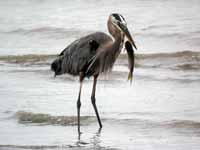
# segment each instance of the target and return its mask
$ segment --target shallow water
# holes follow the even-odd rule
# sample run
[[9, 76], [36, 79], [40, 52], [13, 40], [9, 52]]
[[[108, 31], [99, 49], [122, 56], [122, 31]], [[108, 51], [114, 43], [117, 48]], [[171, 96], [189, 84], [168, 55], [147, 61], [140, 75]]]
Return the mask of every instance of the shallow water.
[[[0, 149], [6, 150], [43, 149], [47, 150], [58, 149], [87, 150], [91, 149], [114, 150], [118, 149], [155, 150], [169, 150], [174, 149], [179, 150], [200, 150], [200, 87], [200, 41], [199, 20], [200, 0], [122, 0], [97, 1], [85, 0], [76, 0], [72, 1], [60, 0], [19, 0], [0, 0], [0, 108]], [[120, 56], [111, 74], [101, 75], [98, 81], [96, 94], [97, 104], [104, 128], [100, 132], [90, 98], [92, 87], [92, 79], [85, 79], [82, 92], [81, 123], [82, 136], [78, 139], [76, 123], [76, 103], [79, 87], [78, 78], [66, 75], [55, 78], [50, 70], [50, 64], [57, 54], [75, 39], [95, 31], [107, 32], [106, 22], [109, 14], [114, 12], [121, 13], [126, 19], [129, 29], [135, 40], [140, 54], [136, 56], [136, 67], [132, 86], [127, 80], [128, 73], [127, 62], [124, 56]]]
[[182, 51], [185, 50], [199, 51], [200, 47], [200, 35], [199, 24], [200, 17], [199, 13], [200, 9], [200, 0], [139, 0], [111, 0], [107, 1], [77, 0], [70, 1], [62, 0], [42, 0], [44, 1], [36, 0], [0, 0], [0, 55], [5, 55], [28, 54], [32, 53], [37, 54], [54, 54], [58, 53], [68, 45], [69, 43], [77, 38], [95, 31], [100, 31], [107, 32], [107, 28], [106, 24], [108, 15], [114, 12], [121, 13], [126, 18], [130, 32], [131, 32], [141, 53], [149, 53]]
[[[98, 130], [98, 124], [91, 104], [90, 97], [92, 85], [92, 79], [86, 79], [83, 86], [81, 114], [82, 118], [81, 123], [81, 128], [82, 134], [79, 141], [77, 136], [76, 117], [76, 103], [79, 85], [77, 77], [73, 77], [69, 75], [64, 75], [53, 79], [53, 74], [49, 69], [49, 64], [52, 60], [51, 56], [48, 60], [29, 59], [13, 61], [18, 58], [14, 57], [9, 58], [0, 61], [1, 70], [0, 71], [0, 93], [1, 97], [0, 114], [0, 149], [61, 149], [59, 148], [68, 149], [134, 149], [186, 149], [200, 149], [200, 101], [199, 103], [200, 92], [199, 88], [200, 82], [200, 78], [199, 69], [187, 68], [188, 69], [177, 68], [177, 65], [188, 62], [198, 67], [199, 61], [197, 61], [199, 54], [195, 53], [195, 60], [192, 52], [183, 52], [177, 56], [174, 53], [170, 58], [168, 54], [156, 56], [146, 55], [138, 57], [137, 62], [138, 66], [135, 70], [135, 74], [132, 86], [127, 80], [128, 73], [127, 62], [122, 56], [116, 64], [112, 73], [108, 75], [103, 75], [99, 78], [96, 95], [98, 108], [102, 119], [103, 127], [100, 133]], [[155, 66], [160, 59], [164, 60], [160, 64]], [[190, 58], [188, 53], [192, 54]]]

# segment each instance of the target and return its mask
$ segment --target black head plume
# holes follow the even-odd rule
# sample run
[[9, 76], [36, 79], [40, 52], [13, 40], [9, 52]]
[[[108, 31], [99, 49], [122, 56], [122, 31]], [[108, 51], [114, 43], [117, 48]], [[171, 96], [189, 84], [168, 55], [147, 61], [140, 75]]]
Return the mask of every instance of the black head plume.
[[125, 24], [126, 24], [125, 18], [120, 14], [114, 13], [112, 15], [116, 20]]

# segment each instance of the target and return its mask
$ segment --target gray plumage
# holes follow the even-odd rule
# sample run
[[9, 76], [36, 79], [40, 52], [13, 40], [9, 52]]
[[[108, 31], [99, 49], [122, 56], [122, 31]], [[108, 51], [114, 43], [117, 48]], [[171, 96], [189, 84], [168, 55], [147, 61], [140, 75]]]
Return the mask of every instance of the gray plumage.
[[[56, 60], [52, 63], [52, 70], [55, 70], [56, 75], [59, 75], [64, 73], [68, 73], [74, 75], [79, 75], [80, 72], [84, 72], [86, 77], [87, 76], [91, 76], [94, 72], [95, 73], [94, 69], [98, 66], [101, 72], [106, 71], [107, 71], [111, 68], [113, 64], [110, 58], [113, 56], [105, 55], [102, 51], [100, 55], [99, 49], [100, 50], [101, 45], [108, 42], [108, 41], [112, 41], [111, 37], [106, 34], [102, 32], [95, 32], [97, 33], [90, 34], [77, 40], [73, 42], [63, 50]], [[94, 41], [100, 45], [94, 49], [92, 44], [91, 46], [90, 43], [91, 42]], [[105, 58], [106, 61], [103, 61], [102, 58]], [[56, 69], [55, 68], [56, 64], [58, 65]]]

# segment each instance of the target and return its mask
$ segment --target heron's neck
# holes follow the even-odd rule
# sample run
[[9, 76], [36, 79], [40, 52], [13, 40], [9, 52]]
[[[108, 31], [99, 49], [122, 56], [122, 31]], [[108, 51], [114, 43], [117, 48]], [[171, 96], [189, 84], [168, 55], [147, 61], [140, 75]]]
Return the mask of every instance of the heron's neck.
[[119, 52], [120, 53], [122, 46], [123, 39], [123, 35], [120, 33], [116, 34], [114, 37], [113, 35], [114, 39], [113, 46], [112, 45], [112, 50], [115, 52]]

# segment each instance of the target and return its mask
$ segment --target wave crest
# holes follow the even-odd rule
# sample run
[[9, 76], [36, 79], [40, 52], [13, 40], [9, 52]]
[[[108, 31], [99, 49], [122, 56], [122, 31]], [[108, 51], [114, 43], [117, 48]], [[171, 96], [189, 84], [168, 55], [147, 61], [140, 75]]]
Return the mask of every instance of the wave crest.
[[[147, 68], [160, 68], [176, 70], [200, 70], [200, 52], [188, 51], [180, 51], [182, 52], [166, 53], [162, 53], [142, 54], [136, 54], [136, 67]], [[16, 63], [28, 65], [50, 65], [53, 59], [55, 59], [56, 55], [37, 55], [29, 54], [27, 55], [16, 55], [0, 56], [0, 61], [3, 61], [9, 63]], [[127, 65], [126, 54], [121, 54], [118, 60], [117, 59], [117, 64], [122, 65]]]
[[[15, 115], [15, 116], [18, 120], [19, 123], [28, 124], [26, 123], [42, 124], [61, 125], [65, 126], [70, 125], [77, 125], [77, 117], [75, 116], [52, 116], [48, 114], [39, 113], [35, 113], [22, 111], [18, 111]], [[83, 125], [87, 125], [87, 124], [92, 122], [95, 121], [95, 117], [91, 116], [81, 116], [80, 118], [82, 126]]]
[[164, 126], [172, 128], [183, 128], [196, 129], [200, 129], [200, 122], [196, 121], [186, 120], [173, 120], [169, 122], [165, 122], [165, 125]]
[[66, 28], [52, 27], [46, 26], [48, 27], [31, 28], [33, 29], [20, 28], [8, 31], [0, 31], [0, 33], [11, 34], [23, 35], [44, 37], [60, 39], [66, 39], [66, 37], [78, 37], [93, 31], [85, 31], [73, 28]]

